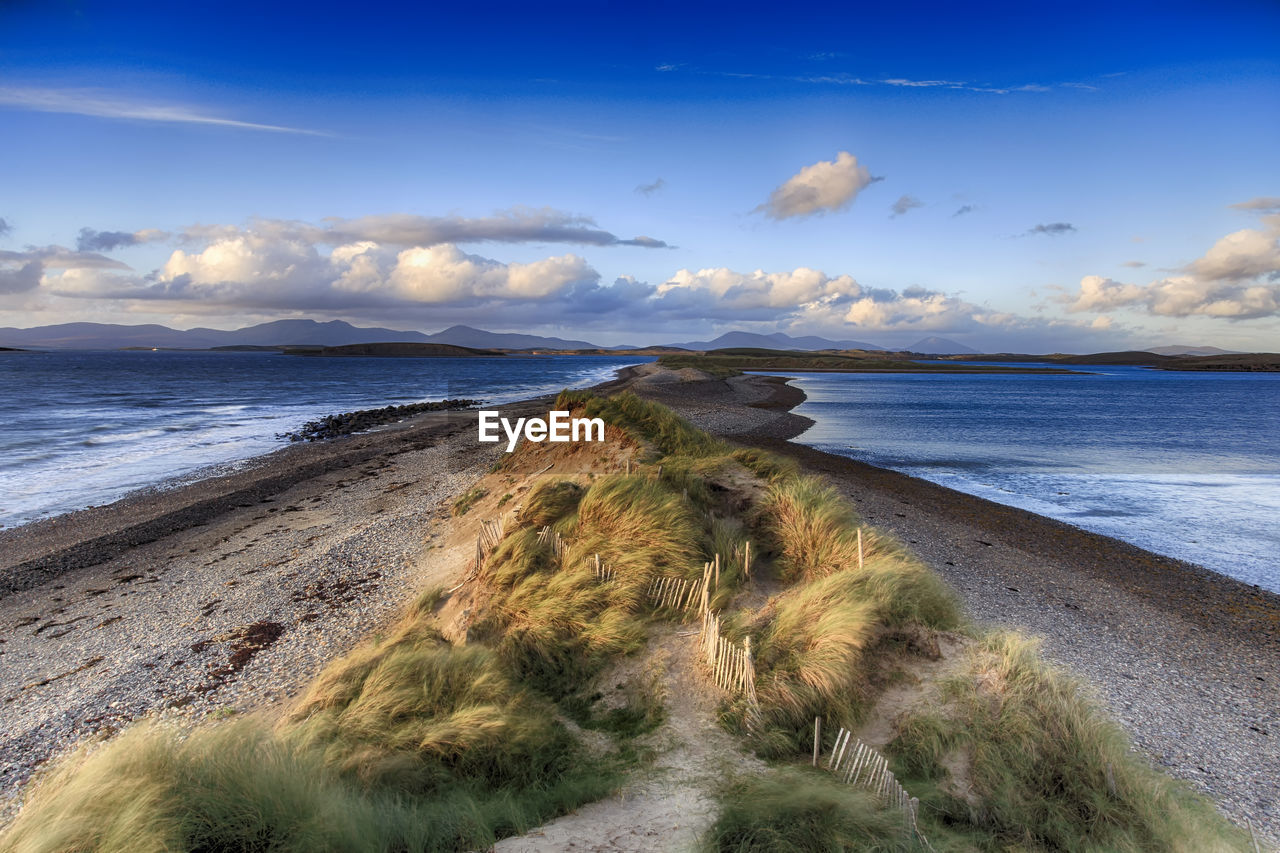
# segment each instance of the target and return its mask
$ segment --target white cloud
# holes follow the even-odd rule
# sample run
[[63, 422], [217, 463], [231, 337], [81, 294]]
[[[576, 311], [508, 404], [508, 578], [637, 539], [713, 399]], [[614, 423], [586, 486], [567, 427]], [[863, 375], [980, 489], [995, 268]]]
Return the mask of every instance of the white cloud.
[[873, 180], [865, 166], [861, 165], [856, 157], [847, 151], [840, 151], [834, 161], [821, 161], [805, 167], [773, 191], [766, 203], [756, 209], [777, 220], [836, 211], [848, 206]]
[[573, 282], [595, 280], [598, 276], [581, 257], [569, 254], [527, 264], [513, 263], [507, 264], [464, 253], [452, 244], [404, 250], [399, 254], [387, 280], [396, 295], [408, 301], [421, 304], [452, 303], [492, 299], [539, 301], [556, 294]]
[[1280, 244], [1277, 240], [1280, 229], [1274, 226], [1267, 231], [1244, 229], [1225, 236], [1218, 241], [1199, 259], [1190, 265], [1190, 270], [1201, 280], [1220, 280], [1239, 281], [1267, 275], [1280, 269]]
[[1146, 285], [1126, 284], [1099, 276], [1087, 276], [1082, 279], [1079, 291], [1058, 297], [1070, 311], [1106, 312], [1126, 308], [1138, 308], [1152, 315], [1175, 317], [1202, 316], [1235, 320], [1253, 319], [1280, 315], [1280, 216], [1263, 216], [1263, 229], [1244, 229], [1222, 237], [1201, 257], [1186, 266], [1182, 274], [1154, 281]]

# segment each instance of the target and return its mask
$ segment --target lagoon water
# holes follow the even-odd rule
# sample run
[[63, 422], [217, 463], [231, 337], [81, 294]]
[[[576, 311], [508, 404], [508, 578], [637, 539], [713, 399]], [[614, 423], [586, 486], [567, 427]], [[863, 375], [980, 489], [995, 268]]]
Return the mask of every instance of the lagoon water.
[[498, 404], [610, 380], [618, 367], [653, 360], [639, 357], [364, 358], [312, 358], [263, 353], [154, 352], [86, 352], [6, 353], [0, 357], [0, 526], [10, 527], [48, 516], [114, 500], [138, 488], [183, 481], [218, 472], [288, 443], [275, 437], [323, 414], [447, 398], [471, 398]]
[[1280, 592], [1280, 374], [1178, 373], [1134, 367], [1087, 367], [1094, 375], [790, 374], [809, 397], [796, 411], [817, 423], [795, 441], [919, 477], [954, 489], [1045, 515]]

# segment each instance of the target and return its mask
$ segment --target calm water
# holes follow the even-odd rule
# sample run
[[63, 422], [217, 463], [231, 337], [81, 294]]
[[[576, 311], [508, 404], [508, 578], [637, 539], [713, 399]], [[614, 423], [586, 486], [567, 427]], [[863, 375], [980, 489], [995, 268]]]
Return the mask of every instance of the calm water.
[[60, 352], [0, 355], [0, 525], [9, 527], [59, 513], [108, 502], [138, 488], [208, 475], [210, 466], [228, 466], [287, 444], [274, 437], [322, 414], [452, 397], [468, 397], [499, 404], [571, 387], [585, 387], [612, 378], [617, 367], [652, 360], [647, 358], [590, 357], [416, 358], [307, 358], [255, 353]]
[[1088, 367], [1100, 375], [1053, 375], [799, 374], [795, 382], [809, 397], [796, 411], [817, 421], [797, 442], [913, 475], [971, 494], [1045, 515], [1280, 592], [1280, 374], [1208, 374], [1161, 372], [1129, 367]]

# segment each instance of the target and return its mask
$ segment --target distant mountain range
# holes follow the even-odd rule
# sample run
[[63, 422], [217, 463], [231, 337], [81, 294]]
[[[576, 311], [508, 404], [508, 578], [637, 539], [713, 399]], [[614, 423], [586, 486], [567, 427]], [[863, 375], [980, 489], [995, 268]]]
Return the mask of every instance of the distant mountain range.
[[[434, 334], [377, 327], [358, 327], [340, 320], [323, 322], [307, 319], [291, 319], [265, 323], [236, 330], [198, 328], [182, 331], [159, 325], [126, 325], [91, 323], [71, 323], [23, 329], [0, 327], [0, 347], [29, 348], [106, 349], [139, 348], [206, 349], [218, 347], [335, 346], [369, 343], [407, 342], [447, 344], [479, 349], [544, 350], [638, 349], [632, 345], [608, 347], [586, 341], [517, 333], [497, 333], [458, 324]], [[664, 346], [688, 350], [704, 350], [726, 348], [759, 348], [803, 351], [826, 350], [859, 350], [890, 351], [885, 347], [863, 341], [830, 339], [817, 336], [791, 336], [784, 333], [765, 334], [731, 331], [713, 339], [672, 343]], [[931, 355], [972, 355], [980, 351], [946, 338], [927, 337], [902, 350]], [[1161, 355], [1190, 355], [1203, 356], [1235, 353], [1215, 347], [1174, 345], [1144, 350]]]
[[1161, 355], [1176, 356], [1182, 355], [1201, 356], [1239, 354], [1238, 351], [1226, 350], [1211, 346], [1170, 345], [1146, 349], [1145, 351]]
[[0, 328], [0, 346], [87, 349], [116, 349], [134, 347], [204, 349], [216, 347], [252, 346], [341, 346], [366, 343], [407, 342], [440, 343], [483, 349], [594, 349], [599, 347], [589, 342], [531, 335], [494, 333], [460, 325], [454, 326], [435, 334], [373, 327], [357, 327], [343, 321], [281, 320], [230, 331], [200, 328], [181, 331], [158, 325], [125, 325], [90, 323], [72, 323], [24, 329]]

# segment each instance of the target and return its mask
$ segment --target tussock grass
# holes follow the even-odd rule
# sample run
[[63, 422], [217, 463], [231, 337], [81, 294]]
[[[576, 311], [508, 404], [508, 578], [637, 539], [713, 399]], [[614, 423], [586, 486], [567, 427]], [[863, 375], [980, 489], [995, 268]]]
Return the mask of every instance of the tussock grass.
[[[490, 558], [486, 573], [495, 593], [484, 618], [500, 652], [515, 675], [558, 699], [574, 693], [611, 657], [640, 649], [646, 635], [645, 622], [650, 606], [644, 593], [651, 578], [658, 574], [693, 577], [700, 573], [703, 530], [693, 509], [667, 483], [639, 475], [610, 475], [596, 479], [573, 506], [567, 500], [554, 504], [561, 512], [575, 511], [571, 518], [554, 519], [549, 512], [539, 516], [539, 523], [562, 524], [569, 543], [562, 560], [557, 560], [547, 545], [537, 542], [531, 526], [508, 536]], [[594, 555], [616, 572], [610, 584], [599, 584], [594, 575]], [[550, 483], [542, 488], [549, 495], [562, 493]]]
[[[863, 525], [851, 506], [829, 485], [814, 476], [781, 477], [772, 484], [756, 513], [757, 523], [774, 553], [784, 581], [812, 581], [843, 572], [848, 593], [857, 600], [875, 602], [878, 618], [893, 626], [916, 622], [937, 629], [950, 629], [959, 624], [959, 610], [953, 594], [934, 573], [885, 535]], [[863, 527], [863, 569], [858, 569], [858, 528]]]
[[200, 730], [186, 739], [173, 730], [151, 725], [134, 727], [100, 750], [81, 754], [58, 769], [39, 786], [0, 843], [0, 850], [24, 852], [86, 850], [143, 853], [177, 850], [371, 850], [365, 838], [381, 836], [378, 808], [330, 774], [316, 755], [299, 754], [287, 748], [259, 723], [238, 721]]
[[600, 417], [609, 423], [622, 429], [638, 441], [653, 445], [660, 455], [702, 457], [728, 454], [732, 449], [728, 444], [695, 427], [667, 407], [643, 400], [630, 391], [607, 397], [598, 397], [585, 392], [564, 391], [558, 397], [554, 408], [561, 409], [583, 408], [586, 417]]
[[318, 749], [329, 766], [369, 787], [426, 795], [463, 782], [497, 788], [546, 784], [564, 773], [576, 750], [570, 735], [555, 720], [553, 707], [516, 684], [503, 669], [493, 651], [478, 645], [455, 648], [425, 629], [353, 656], [328, 669], [311, 687], [291, 714], [288, 736], [304, 749]]
[[715, 823], [702, 840], [702, 850], [726, 853], [824, 853], [828, 851], [899, 851], [910, 850], [900, 813], [883, 809], [868, 792], [840, 784], [820, 771], [774, 770], [760, 776], [741, 779], [721, 792], [719, 797], [720, 813]]
[[906, 772], [935, 783], [932, 787], [915, 785], [927, 806], [955, 824], [969, 824], [987, 836], [986, 850], [1017, 846], [1038, 849], [1132, 851], [1218, 851], [1251, 849], [1243, 833], [1229, 825], [1204, 798], [1193, 795], [1185, 785], [1155, 771], [1146, 761], [1130, 751], [1126, 736], [1072, 679], [1046, 666], [1039, 658], [1035, 643], [1012, 634], [991, 634], [974, 650], [964, 673], [946, 684], [943, 707], [910, 715], [902, 724], [891, 751]]
[[571, 481], [552, 477], [542, 479], [531, 487], [520, 508], [519, 519], [521, 524], [537, 529], [554, 523], [568, 516], [574, 512], [585, 491], [583, 487]]
[[793, 589], [776, 599], [772, 617], [763, 630], [756, 656], [760, 702], [770, 731], [762, 740], [761, 749], [768, 754], [782, 755], [802, 750], [815, 716], [823, 716], [830, 726], [852, 724], [860, 714], [864, 689], [865, 651], [873, 642], [878, 626], [873, 602], [861, 599], [851, 587], [849, 572], [827, 577]]

